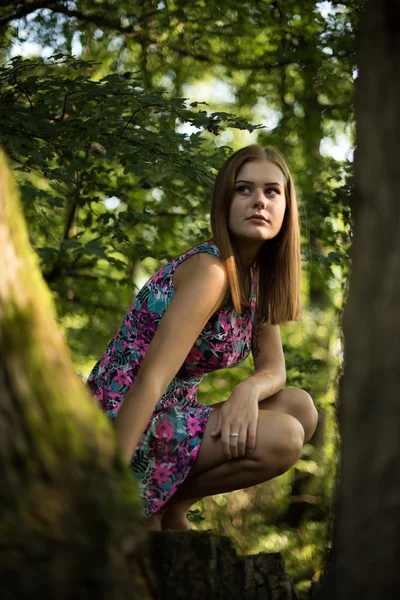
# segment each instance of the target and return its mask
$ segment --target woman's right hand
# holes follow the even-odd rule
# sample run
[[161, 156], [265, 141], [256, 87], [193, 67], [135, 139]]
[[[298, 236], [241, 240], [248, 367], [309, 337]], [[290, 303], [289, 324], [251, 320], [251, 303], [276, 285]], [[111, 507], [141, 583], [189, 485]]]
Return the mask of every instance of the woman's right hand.
[[[254, 451], [256, 444], [257, 427], [259, 411], [258, 399], [258, 394], [254, 386], [248, 384], [245, 380], [237, 385], [231, 395], [221, 406], [218, 410], [218, 419], [215, 429], [211, 434], [212, 437], [220, 437], [224, 454], [227, 459], [243, 457], [250, 454]], [[238, 433], [238, 436], [232, 434]]]

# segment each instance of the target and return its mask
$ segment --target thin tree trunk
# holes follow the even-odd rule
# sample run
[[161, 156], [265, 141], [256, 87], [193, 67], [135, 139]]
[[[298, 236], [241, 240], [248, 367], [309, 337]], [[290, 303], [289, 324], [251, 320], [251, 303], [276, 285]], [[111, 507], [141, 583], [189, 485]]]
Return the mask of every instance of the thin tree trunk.
[[349, 297], [344, 316], [345, 354], [345, 370], [340, 392], [339, 418], [342, 441], [342, 459], [332, 557], [325, 590], [321, 595], [323, 600], [390, 599], [399, 597], [400, 583], [400, 340], [400, 170], [399, 166], [400, 146], [400, 2], [393, 0], [371, 0], [367, 5], [359, 41], [359, 76], [356, 95], [357, 138], [358, 142], [355, 163], [356, 184], [354, 241], [352, 252], [353, 261]]

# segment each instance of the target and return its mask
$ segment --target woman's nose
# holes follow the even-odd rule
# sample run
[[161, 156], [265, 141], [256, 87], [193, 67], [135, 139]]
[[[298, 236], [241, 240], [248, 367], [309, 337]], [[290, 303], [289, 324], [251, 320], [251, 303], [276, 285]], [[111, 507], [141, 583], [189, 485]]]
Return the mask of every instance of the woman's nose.
[[266, 204], [266, 198], [262, 189], [256, 189], [254, 192], [254, 201], [253, 199], [254, 206], [265, 206]]

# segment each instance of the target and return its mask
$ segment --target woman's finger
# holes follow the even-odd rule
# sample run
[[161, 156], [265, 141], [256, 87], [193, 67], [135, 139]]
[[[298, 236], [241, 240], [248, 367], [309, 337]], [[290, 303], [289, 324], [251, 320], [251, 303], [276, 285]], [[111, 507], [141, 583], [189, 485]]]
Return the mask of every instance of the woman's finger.
[[232, 457], [230, 443], [230, 424], [226, 422], [222, 422], [221, 429], [221, 441], [224, 455], [227, 460], [231, 459]]
[[242, 427], [240, 431], [240, 434], [238, 440], [238, 451], [239, 457], [243, 457], [246, 455], [246, 451], [247, 431], [247, 427]]
[[218, 437], [221, 433], [222, 418], [221, 417], [221, 410], [218, 410], [218, 414], [217, 421], [216, 425], [214, 429], [210, 435], [213, 437]]
[[250, 423], [247, 429], [247, 433], [246, 452], [249, 454], [253, 453], [255, 449], [256, 444], [257, 422], [257, 421]]
[[[238, 425], [231, 425], [229, 434], [230, 442], [230, 449], [232, 457], [233, 458], [239, 458], [238, 441], [240, 436], [240, 426]], [[232, 436], [233, 433], [239, 433], [238, 437], [237, 435]]]

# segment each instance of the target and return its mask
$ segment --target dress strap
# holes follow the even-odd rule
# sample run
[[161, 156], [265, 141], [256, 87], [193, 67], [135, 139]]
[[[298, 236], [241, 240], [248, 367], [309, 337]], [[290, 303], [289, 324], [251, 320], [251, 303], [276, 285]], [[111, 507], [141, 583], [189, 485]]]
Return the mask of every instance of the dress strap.
[[221, 259], [221, 255], [219, 250], [215, 243], [210, 240], [198, 245], [190, 249], [186, 252], [175, 259], [172, 262], [173, 267], [175, 268], [187, 259], [192, 256], [199, 253], [206, 253], [211, 254]]

